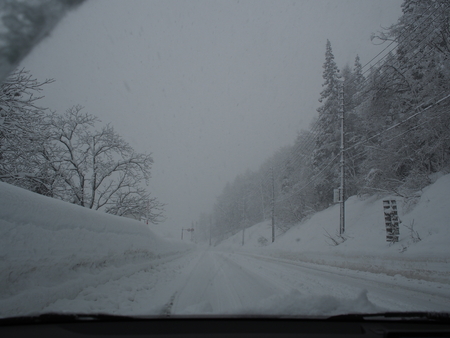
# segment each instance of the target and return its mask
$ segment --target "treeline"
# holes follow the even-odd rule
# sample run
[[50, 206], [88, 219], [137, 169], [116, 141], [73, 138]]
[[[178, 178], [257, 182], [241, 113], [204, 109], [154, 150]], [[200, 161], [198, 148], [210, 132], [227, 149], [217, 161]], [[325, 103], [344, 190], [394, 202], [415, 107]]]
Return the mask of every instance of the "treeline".
[[26, 71], [18, 69], [0, 85], [0, 180], [29, 190], [44, 195], [96, 210], [100, 210], [116, 215], [133, 217], [137, 219], [145, 219], [155, 224], [163, 221], [163, 204], [150, 195], [146, 186], [150, 177], [150, 171], [153, 160], [150, 154], [137, 153], [110, 125], [99, 126], [98, 118], [88, 113], [80, 106], [71, 107], [63, 115], [38, 107], [39, 95], [45, 85], [54, 80], [40, 82]]
[[257, 172], [246, 172], [227, 185], [217, 199], [213, 212], [201, 215], [198, 222], [198, 232], [207, 235], [211, 224], [216, 241], [227, 237], [247, 227], [271, 217], [273, 197], [277, 228], [286, 229], [313, 213], [323, 210], [333, 203], [333, 190], [340, 187], [340, 176], [341, 108], [345, 113], [345, 198], [357, 194], [395, 194], [407, 197], [429, 184], [431, 174], [449, 169], [450, 153], [450, 4], [445, 0], [405, 0], [402, 6], [403, 13], [396, 24], [383, 32], [372, 35], [373, 39], [386, 45], [382, 54], [370, 65], [362, 66], [357, 55], [352, 67], [346, 66], [340, 71], [335, 63], [331, 43], [327, 40], [323, 76], [323, 89], [319, 97], [318, 116], [309, 129], [299, 132], [294, 144], [281, 149], [264, 162]]

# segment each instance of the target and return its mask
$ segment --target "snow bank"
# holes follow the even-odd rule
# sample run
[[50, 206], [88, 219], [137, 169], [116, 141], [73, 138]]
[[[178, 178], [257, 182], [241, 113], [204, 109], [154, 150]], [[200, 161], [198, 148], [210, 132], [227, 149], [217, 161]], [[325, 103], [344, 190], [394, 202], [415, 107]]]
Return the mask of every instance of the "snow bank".
[[[236, 250], [257, 250], [262, 254], [318, 264], [322, 264], [391, 275], [399, 274], [409, 278], [415, 278], [446, 283], [450, 283], [450, 272], [448, 268], [450, 261], [450, 208], [448, 203], [450, 187], [450, 175], [445, 175], [422, 191], [420, 198], [407, 201], [397, 196], [387, 196], [380, 198], [376, 196], [361, 198], [352, 195], [346, 202], [346, 231], [342, 239], [338, 235], [340, 206], [336, 205], [314, 215], [308, 220], [294, 226], [283, 234], [278, 233], [275, 242], [271, 244], [271, 228], [268, 220], [245, 230], [245, 245], [242, 247], [242, 231], [221, 243], [219, 247]], [[394, 244], [387, 243], [382, 201], [386, 199], [396, 199], [401, 222], [399, 242]], [[335, 246], [334, 240], [341, 244]], [[411, 224], [415, 233], [411, 232]]]
[[355, 299], [343, 299], [331, 296], [311, 296], [307, 297], [303, 295], [297, 290], [293, 290], [285, 295], [274, 295], [262, 301], [253, 307], [242, 310], [242, 314], [253, 315], [266, 315], [268, 314], [276, 316], [284, 315], [289, 316], [296, 316], [300, 314], [303, 316], [328, 316], [353, 313], [378, 313], [388, 311], [385, 309], [377, 306], [370, 302], [367, 296], [367, 290], [363, 290]]
[[15, 314], [26, 314], [36, 312], [60, 298], [74, 297], [84, 288], [127, 276], [147, 268], [151, 262], [159, 261], [190, 249], [187, 244], [165, 240], [151, 231], [151, 227], [140, 222], [95, 211], [43, 196], [0, 182], [0, 316]]

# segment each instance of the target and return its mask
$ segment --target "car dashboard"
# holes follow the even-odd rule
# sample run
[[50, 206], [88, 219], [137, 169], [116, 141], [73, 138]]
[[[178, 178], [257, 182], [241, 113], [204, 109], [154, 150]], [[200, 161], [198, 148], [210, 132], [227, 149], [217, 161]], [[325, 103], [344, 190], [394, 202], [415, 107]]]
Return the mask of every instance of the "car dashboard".
[[0, 336], [4, 338], [31, 337], [35, 338], [46, 337], [63, 337], [74, 338], [103, 337], [107, 336], [122, 337], [225, 337], [336, 337], [371, 338], [382, 337], [450, 337], [450, 323], [446, 322], [415, 320], [410, 319], [404, 320], [379, 320], [375, 319], [365, 320], [342, 318], [319, 319], [258, 317], [241, 317], [237, 318], [209, 317], [128, 318], [109, 316], [102, 319], [85, 316], [76, 320], [64, 319], [37, 321], [33, 323], [23, 323], [18, 320], [3, 320], [0, 324]]

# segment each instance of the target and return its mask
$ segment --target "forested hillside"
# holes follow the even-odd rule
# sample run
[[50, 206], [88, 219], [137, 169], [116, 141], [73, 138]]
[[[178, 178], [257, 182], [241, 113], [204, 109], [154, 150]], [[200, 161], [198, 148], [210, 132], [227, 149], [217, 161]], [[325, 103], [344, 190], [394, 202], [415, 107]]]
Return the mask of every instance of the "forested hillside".
[[[430, 183], [430, 175], [437, 172], [448, 172], [450, 152], [450, 4], [445, 0], [405, 0], [402, 6], [403, 13], [396, 24], [372, 36], [373, 43], [382, 43], [386, 46], [381, 53], [365, 63], [356, 54], [353, 64], [339, 69], [334, 59], [331, 41], [327, 41], [323, 74], [323, 90], [318, 94], [320, 106], [317, 110], [317, 117], [309, 129], [300, 131], [294, 143], [283, 148], [268, 158], [257, 171], [240, 174], [232, 183], [228, 183], [217, 200], [212, 214], [201, 214], [198, 223], [199, 230], [206, 236], [208, 227], [213, 224], [213, 236], [220, 240], [263, 220], [271, 218], [273, 209], [277, 227], [286, 229], [310, 215], [326, 208], [333, 203], [333, 190], [341, 187], [340, 155], [343, 150], [345, 165], [345, 179], [344, 198], [358, 194], [394, 194], [405, 197], [413, 197], [416, 192]], [[344, 117], [345, 143], [341, 150], [341, 123], [342, 113]]]

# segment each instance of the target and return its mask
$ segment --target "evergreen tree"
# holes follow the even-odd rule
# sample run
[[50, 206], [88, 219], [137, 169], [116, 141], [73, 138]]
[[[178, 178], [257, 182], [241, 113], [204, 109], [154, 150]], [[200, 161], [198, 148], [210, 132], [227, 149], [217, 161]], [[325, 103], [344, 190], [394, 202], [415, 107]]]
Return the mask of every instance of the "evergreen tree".
[[316, 141], [316, 148], [313, 154], [313, 166], [316, 176], [316, 188], [320, 197], [318, 202], [321, 207], [327, 207], [332, 200], [333, 196], [332, 192], [337, 183], [337, 162], [323, 170], [337, 155], [339, 152], [340, 127], [339, 129], [339, 103], [338, 99], [339, 93], [339, 71], [335, 62], [330, 41], [327, 39], [323, 76], [324, 82], [322, 86], [325, 87], [320, 94], [319, 102], [324, 103], [317, 110], [319, 114]]
[[337, 98], [338, 94], [339, 71], [337, 66], [334, 60], [334, 53], [333, 55], [331, 44], [329, 40], [327, 40], [326, 46], [325, 61], [323, 67], [324, 68], [323, 75], [324, 82], [322, 86], [325, 87], [320, 94], [319, 102], [324, 102], [323, 106], [318, 108], [319, 116], [325, 113], [328, 108], [328, 104]]

